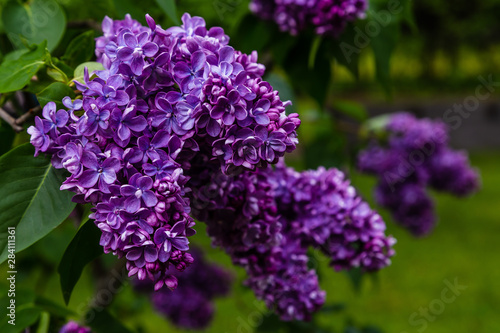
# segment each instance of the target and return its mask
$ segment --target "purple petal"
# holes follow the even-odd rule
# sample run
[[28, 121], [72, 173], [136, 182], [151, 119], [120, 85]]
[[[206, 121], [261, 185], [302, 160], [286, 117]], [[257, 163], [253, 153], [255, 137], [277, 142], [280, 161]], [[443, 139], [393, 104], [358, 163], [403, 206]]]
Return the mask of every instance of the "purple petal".
[[132, 60], [131, 65], [130, 67], [134, 74], [139, 75], [141, 75], [144, 67], [144, 59], [141, 57], [137, 57]]
[[157, 44], [151, 42], [147, 42], [149, 43], [144, 44], [142, 48], [145, 56], [148, 57], [152, 57], [158, 52], [159, 48]]
[[153, 186], [153, 181], [150, 177], [144, 176], [138, 178], [136, 183], [138, 188], [142, 190], [148, 190], [152, 188]]
[[97, 182], [99, 178], [99, 174], [96, 171], [92, 170], [85, 170], [82, 174], [79, 179], [79, 185], [80, 185], [85, 188], [90, 188], [96, 185]]
[[142, 198], [144, 202], [147, 207], [154, 207], [158, 203], [158, 199], [154, 193], [152, 191], [148, 190], [146, 191], [144, 191], [142, 195]]
[[167, 132], [163, 130], [161, 130], [156, 133], [151, 142], [151, 146], [155, 147], [156, 148], [162, 148], [167, 146], [170, 138]]
[[166, 262], [170, 258], [171, 254], [170, 252], [166, 252], [163, 247], [161, 247], [158, 254], [158, 258], [160, 262]]
[[189, 249], [189, 242], [187, 238], [185, 237], [176, 237], [170, 240], [173, 246], [179, 250], [184, 251], [190, 250]]
[[206, 127], [206, 130], [208, 134], [212, 137], [214, 137], [218, 136], [221, 130], [221, 127], [219, 123], [215, 120], [210, 118], [210, 119]]
[[115, 102], [120, 106], [126, 105], [129, 101], [130, 99], [127, 93], [121, 90], [117, 91], [116, 90], [116, 95], [113, 100]]
[[191, 70], [186, 62], [178, 62], [174, 67], [173, 71], [174, 69], [175, 76], [182, 79], [187, 77], [191, 75]]
[[124, 34], [123, 35], [123, 39], [126, 45], [131, 48], [134, 49], [138, 44], [138, 43], [137, 39], [134, 34], [130, 33], [126, 33]]
[[194, 72], [196, 72], [202, 69], [206, 61], [206, 57], [204, 52], [202, 51], [197, 51], [192, 55], [191, 60], [192, 67]]
[[93, 153], [86, 151], [84, 151], [82, 155], [81, 161], [83, 165], [87, 168], [94, 170], [97, 170], [99, 166], [97, 159], [97, 157]]
[[145, 118], [142, 116], [138, 116], [133, 118], [128, 122], [127, 121], [127, 126], [132, 130], [136, 132], [140, 132], [144, 130], [147, 126], [147, 122]]
[[155, 262], [158, 258], [158, 251], [155, 247], [149, 246], [144, 249], [144, 257], [146, 262]]
[[132, 213], [133, 213], [137, 212], [140, 208], [141, 207], [140, 203], [140, 199], [134, 196], [130, 196], [125, 200], [124, 204], [127, 212]]
[[117, 133], [118, 137], [122, 140], [126, 140], [130, 138], [131, 133], [128, 127], [122, 124], [120, 124], [118, 128]]
[[122, 61], [129, 61], [131, 58], [132, 60], [132, 55], [134, 51], [133, 48], [125, 47], [121, 48], [120, 48], [117, 53], [117, 58]]
[[154, 243], [158, 245], [163, 243], [166, 239], [166, 235], [165, 233], [166, 229], [164, 227], [160, 227], [162, 228], [157, 229], [154, 235]]
[[229, 46], [224, 46], [226, 47], [221, 48], [219, 52], [219, 62], [225, 62], [232, 63], [234, 60], [234, 50], [233, 48]]
[[184, 222], [177, 222], [172, 228], [170, 231], [171, 233], [180, 234], [184, 233], [185, 229], [186, 229], [185, 224]]
[[109, 77], [106, 84], [109, 86], [113, 87], [116, 90], [122, 86], [123, 82], [123, 80], [121, 76], [119, 75], [113, 75]]
[[137, 190], [137, 188], [131, 185], [126, 184], [126, 185], [121, 186], [120, 191], [121, 195], [126, 196], [133, 196]]
[[49, 120], [51, 119], [51, 115], [55, 113], [56, 109], [56, 103], [51, 101], [46, 104], [43, 109], [42, 114], [44, 118]]
[[143, 250], [138, 248], [134, 248], [130, 250], [129, 250], [126, 255], [126, 258], [131, 261], [134, 261], [138, 259], [142, 256], [143, 252]]
[[116, 174], [114, 170], [108, 169], [110, 170], [107, 170], [100, 175], [103, 177], [101, 177], [103, 181], [107, 184], [111, 184], [114, 183], [117, 178], [116, 179]]

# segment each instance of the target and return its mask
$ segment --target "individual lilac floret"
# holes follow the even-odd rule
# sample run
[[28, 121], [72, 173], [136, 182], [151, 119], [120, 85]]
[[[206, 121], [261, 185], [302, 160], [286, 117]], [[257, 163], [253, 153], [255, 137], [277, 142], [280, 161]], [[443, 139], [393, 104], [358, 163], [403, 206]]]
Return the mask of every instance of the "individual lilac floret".
[[92, 332], [89, 327], [80, 326], [77, 322], [73, 321], [70, 321], [64, 325], [59, 331], [59, 333], [92, 333]]
[[417, 119], [411, 113], [401, 112], [390, 116], [382, 129], [387, 133], [381, 142], [373, 140], [366, 149], [360, 152], [358, 156], [358, 168], [363, 172], [377, 175], [379, 179], [375, 192], [375, 198], [380, 205], [390, 210], [396, 222], [407, 228], [414, 236], [422, 236], [430, 233], [434, 226], [436, 219], [433, 202], [426, 190], [426, 187], [449, 192], [457, 196], [464, 196], [475, 192], [479, 187], [479, 173], [470, 167], [467, 155], [463, 152], [451, 150], [448, 146], [448, 127], [442, 122], [429, 119]]
[[251, 11], [262, 18], [268, 20], [273, 19], [282, 31], [287, 31], [295, 35], [309, 27], [313, 27], [318, 35], [332, 35], [336, 37], [343, 31], [347, 23], [364, 18], [366, 15], [368, 4], [367, 0], [252, 0], [250, 4]]
[[[54, 100], [44, 107], [43, 118], [35, 117], [35, 125], [28, 129], [37, 156], [41, 152], [51, 154], [54, 167], [67, 169], [70, 175], [62, 184], [61, 189], [75, 191], [74, 202], [93, 204], [91, 217], [102, 233], [100, 242], [105, 252], [126, 258], [130, 276], [153, 281], [155, 289], [177, 287], [178, 281], [171, 269], [182, 271], [194, 262], [189, 253], [189, 238], [195, 234], [187, 182], [192, 159], [199, 158], [210, 160], [225, 174], [264, 167], [293, 150], [298, 142], [296, 130], [300, 124], [297, 114], [286, 115], [285, 108], [289, 103], [280, 100], [279, 93], [263, 80], [264, 66], [258, 63], [256, 51], [246, 56], [229, 45], [229, 38], [220, 27], [207, 28], [203, 18], [183, 14], [181, 26], [163, 29], [147, 14], [147, 28], [127, 15], [124, 20], [116, 21], [106, 17], [102, 25], [104, 35], [96, 39], [96, 56], [106, 69], [92, 73], [84, 70], [83, 82], [74, 82], [79, 92], [75, 100], [65, 96], [63, 103], [66, 109], [57, 110]], [[252, 241], [261, 224], [253, 223], [247, 234], [247, 241]], [[253, 211], [256, 202], [252, 202], [247, 210]]]

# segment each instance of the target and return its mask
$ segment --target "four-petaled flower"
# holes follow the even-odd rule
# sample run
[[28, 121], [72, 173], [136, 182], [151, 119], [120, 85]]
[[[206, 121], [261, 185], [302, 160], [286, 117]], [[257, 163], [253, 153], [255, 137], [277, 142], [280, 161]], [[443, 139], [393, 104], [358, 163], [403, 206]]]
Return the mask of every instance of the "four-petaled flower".
[[178, 222], [170, 229], [163, 227], [157, 229], [154, 235], [154, 243], [160, 246], [158, 255], [158, 259], [162, 262], [166, 262], [170, 258], [172, 251], [172, 247], [182, 251], [186, 251], [190, 248], [188, 247], [189, 241], [185, 235], [185, 231], [186, 227], [184, 222]]
[[151, 189], [153, 186], [153, 181], [150, 177], [146, 176], [141, 176], [138, 172], [129, 179], [129, 184], [123, 185], [121, 186], [120, 191], [121, 195], [127, 198], [125, 201], [125, 208], [127, 212], [134, 213], [138, 211], [141, 206], [141, 201], [147, 207], [153, 207], [158, 203], [158, 199], [154, 193]]
[[121, 168], [119, 159], [112, 157], [104, 159], [98, 159], [94, 153], [88, 151], [84, 151], [81, 159], [83, 166], [87, 168], [81, 175], [79, 178], [79, 184], [85, 188], [90, 188], [97, 184], [98, 184], [99, 190], [105, 193], [109, 193], [109, 185], [114, 183], [117, 179], [116, 174]]

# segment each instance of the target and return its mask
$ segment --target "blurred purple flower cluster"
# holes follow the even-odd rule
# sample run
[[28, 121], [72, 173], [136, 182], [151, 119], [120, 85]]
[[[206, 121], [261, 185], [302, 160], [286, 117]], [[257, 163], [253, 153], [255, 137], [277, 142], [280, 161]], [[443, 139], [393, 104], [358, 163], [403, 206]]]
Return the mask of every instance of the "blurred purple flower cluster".
[[332, 35], [336, 37], [343, 31], [347, 22], [353, 21], [365, 17], [368, 6], [367, 0], [252, 0], [250, 7], [251, 11], [262, 18], [268, 20], [274, 20], [282, 31], [287, 31], [294, 35], [312, 26], [318, 35]]
[[70, 321], [64, 325], [60, 330], [59, 333], [91, 333], [91, 329], [83, 326], [80, 326], [77, 322], [73, 321]]
[[246, 284], [253, 289], [257, 297], [261, 299], [284, 320], [306, 320], [325, 303], [325, 292], [320, 289], [316, 272], [308, 266], [308, 249], [313, 248], [321, 251], [329, 257], [333, 267], [337, 270], [359, 267], [366, 271], [374, 271], [390, 264], [390, 258], [394, 253], [392, 246], [395, 242], [394, 238], [385, 236], [385, 225], [381, 217], [362, 200], [340, 170], [321, 168], [313, 171], [297, 172], [280, 162], [276, 169], [269, 167], [229, 176], [217, 171], [217, 165], [213, 165], [211, 170], [206, 167], [211, 164], [206, 160], [198, 160], [198, 168], [194, 162], [190, 174], [193, 215], [198, 219], [206, 222], [208, 234], [212, 237], [214, 245], [222, 247], [231, 257], [235, 264], [244, 267], [248, 275]]
[[451, 193], [457, 196], [466, 196], [477, 190], [480, 182], [479, 175], [469, 164], [468, 156], [465, 152], [452, 150], [448, 145], [448, 128], [443, 122], [426, 119], [418, 119], [409, 113], [401, 112], [391, 116], [384, 128], [388, 137], [384, 138], [384, 142], [374, 141], [364, 150], [359, 153], [358, 160], [358, 168], [364, 172], [377, 175], [379, 179], [375, 192], [375, 196], [378, 203], [391, 211], [395, 220], [416, 236], [427, 235], [432, 229], [436, 220], [432, 199], [426, 191], [428, 186], [437, 190]]
[[[162, 289], [154, 293], [150, 294], [155, 309], [162, 314], [177, 326], [186, 329], [192, 329], [199, 330], [208, 327], [214, 315], [214, 310], [213, 300], [217, 297], [226, 296], [229, 292], [233, 278], [229, 272], [219, 266], [206, 262], [202, 252], [199, 248], [194, 247], [190, 249], [194, 259], [194, 263], [181, 274], [171, 268], [171, 273], [178, 277], [179, 283], [178, 288], [172, 291], [167, 289]], [[135, 280], [135, 289], [144, 292], [151, 292], [153, 288], [150, 282]]]
[[96, 56], [106, 69], [89, 75], [86, 70], [82, 82], [75, 83], [83, 98], [72, 101], [68, 96], [62, 100], [65, 109], [58, 109], [56, 103], [50, 101], [43, 109], [43, 118], [38, 117], [28, 131], [37, 152], [51, 153], [54, 168], [64, 168], [71, 174], [60, 188], [75, 192], [74, 202], [93, 204], [91, 217], [102, 232], [101, 243], [105, 251], [126, 258], [129, 275], [154, 280], [156, 290], [165, 285], [173, 290], [178, 284], [171, 267], [181, 272], [194, 261], [188, 252], [190, 236], [194, 235], [194, 221], [190, 214], [186, 172], [191, 168], [190, 159], [200, 155], [213, 162], [222, 173], [229, 173], [242, 169], [253, 169], [277, 162], [280, 157], [294, 149], [297, 142], [296, 129], [300, 123], [297, 114], [285, 115], [285, 104], [269, 83], [263, 80], [264, 66], [257, 63], [257, 53], [243, 54], [228, 45], [229, 38], [220, 27], [206, 29], [204, 19], [184, 14], [182, 26], [164, 30], [147, 14], [148, 27], [142, 26], [128, 15], [123, 21], [114, 21], [106, 17], [102, 24], [104, 35], [96, 39]]

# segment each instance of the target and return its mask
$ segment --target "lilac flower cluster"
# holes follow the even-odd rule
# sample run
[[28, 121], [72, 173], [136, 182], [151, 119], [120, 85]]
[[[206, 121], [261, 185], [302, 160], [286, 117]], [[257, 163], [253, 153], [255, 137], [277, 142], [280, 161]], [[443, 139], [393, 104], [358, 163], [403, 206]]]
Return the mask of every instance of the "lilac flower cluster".
[[343, 31], [347, 23], [365, 17], [368, 5], [367, 0], [253, 0], [250, 4], [250, 8], [252, 12], [266, 20], [274, 20], [282, 31], [289, 31], [293, 36], [309, 27], [313, 27], [318, 35], [332, 35], [336, 37]]
[[58, 109], [56, 103], [50, 101], [43, 109], [43, 118], [38, 117], [28, 131], [37, 154], [41, 152], [52, 154], [53, 167], [66, 169], [71, 174], [60, 187], [75, 192], [74, 201], [93, 204], [91, 217], [102, 232], [100, 243], [105, 251], [126, 258], [129, 275], [155, 281], [155, 290], [165, 286], [172, 289], [177, 286], [177, 279], [170, 268], [182, 271], [194, 261], [188, 252], [190, 236], [194, 235], [194, 221], [190, 214], [186, 172], [191, 168], [190, 160], [201, 155], [216, 164], [223, 173], [266, 166], [294, 149], [297, 142], [296, 129], [300, 123], [297, 114], [285, 115], [286, 105], [269, 83], [263, 80], [264, 67], [257, 63], [257, 53], [243, 54], [228, 45], [229, 38], [220, 27], [206, 28], [204, 19], [184, 14], [182, 26], [163, 29], [147, 14], [148, 27], [142, 26], [128, 15], [123, 21], [114, 21], [106, 17], [102, 23], [104, 35], [96, 40], [96, 55], [106, 69], [90, 75], [86, 70], [83, 82], [75, 82], [82, 99], [63, 98], [64, 109]]
[[80, 326], [77, 322], [73, 321], [70, 321], [64, 325], [60, 330], [59, 333], [91, 333], [91, 332], [90, 328], [82, 326]]
[[392, 246], [395, 242], [394, 238], [385, 236], [385, 225], [382, 219], [359, 197], [342, 172], [336, 169], [297, 172], [281, 163], [274, 169], [269, 167], [230, 176], [213, 171], [202, 172], [202, 166], [207, 166], [207, 161], [199, 161], [201, 167], [191, 169], [192, 199], [193, 215], [207, 224], [207, 230], [215, 245], [222, 247], [231, 256], [234, 263], [245, 268], [249, 277], [246, 282], [260, 298], [284, 320], [308, 320], [325, 302], [325, 292], [320, 289], [316, 272], [308, 267], [308, 250], [311, 246], [325, 253], [331, 260], [331, 265], [337, 270], [359, 267], [366, 271], [374, 271], [390, 264], [390, 258], [394, 253]]
[[[160, 290], [150, 295], [155, 309], [177, 326], [186, 329], [200, 330], [208, 327], [214, 315], [214, 309], [213, 300], [217, 297], [228, 295], [232, 283], [233, 277], [228, 271], [219, 266], [206, 262], [202, 252], [199, 248], [193, 247], [191, 250], [195, 262], [181, 274], [172, 269], [172, 274], [178, 277], [179, 283], [178, 288], [172, 291], [165, 289]], [[136, 280], [135, 289], [139, 291], [152, 292], [152, 287], [151, 283]]]
[[426, 235], [431, 231], [435, 223], [435, 216], [433, 202], [426, 190], [427, 185], [437, 190], [449, 192], [457, 196], [466, 196], [477, 190], [479, 186], [479, 177], [478, 172], [471, 168], [466, 153], [462, 151], [455, 151], [448, 147], [448, 129], [443, 122], [426, 119], [418, 119], [408, 113], [403, 112], [392, 115], [385, 126], [388, 138], [381, 142], [372, 142], [365, 150], [361, 151], [358, 157], [358, 166], [361, 171], [377, 175], [379, 179], [375, 192], [377, 202], [391, 211], [395, 220], [416, 236]]

